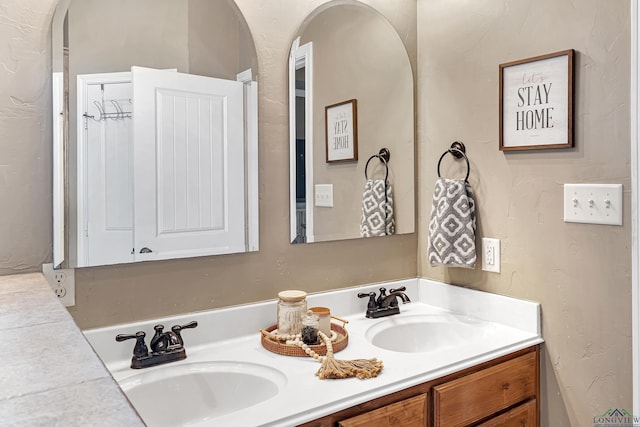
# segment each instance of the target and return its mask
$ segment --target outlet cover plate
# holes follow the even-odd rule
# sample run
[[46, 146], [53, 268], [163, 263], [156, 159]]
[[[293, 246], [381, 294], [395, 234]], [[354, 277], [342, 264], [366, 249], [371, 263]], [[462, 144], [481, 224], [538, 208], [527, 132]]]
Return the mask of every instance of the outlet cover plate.
[[564, 184], [564, 221], [569, 222], [610, 225], [622, 225], [622, 216], [623, 188], [622, 184]]
[[42, 264], [42, 272], [52, 288], [65, 307], [75, 306], [75, 269], [58, 269], [54, 270], [52, 264]]
[[501, 269], [500, 239], [488, 238], [482, 237], [482, 270], [491, 272], [500, 273]]

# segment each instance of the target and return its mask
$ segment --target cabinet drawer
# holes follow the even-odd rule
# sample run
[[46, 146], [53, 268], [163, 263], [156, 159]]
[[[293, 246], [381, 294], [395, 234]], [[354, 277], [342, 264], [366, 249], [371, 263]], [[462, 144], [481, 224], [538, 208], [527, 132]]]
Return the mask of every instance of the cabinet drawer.
[[339, 422], [337, 426], [344, 427], [371, 427], [369, 426], [384, 427], [402, 426], [405, 427], [422, 427], [426, 426], [426, 394], [422, 394], [417, 396], [400, 401]]
[[536, 367], [537, 360], [536, 353], [532, 352], [504, 362], [480, 371], [434, 387], [434, 427], [450, 427], [463, 426], [480, 420], [513, 405], [531, 398], [535, 397], [537, 372]]
[[531, 400], [514, 408], [505, 413], [498, 416], [478, 425], [477, 427], [533, 427], [538, 426], [536, 402], [535, 400]]

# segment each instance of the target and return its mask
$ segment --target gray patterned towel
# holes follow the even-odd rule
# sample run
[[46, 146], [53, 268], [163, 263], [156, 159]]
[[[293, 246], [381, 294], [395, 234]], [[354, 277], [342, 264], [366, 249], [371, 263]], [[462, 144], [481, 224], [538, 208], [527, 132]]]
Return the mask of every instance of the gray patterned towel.
[[428, 259], [432, 266], [440, 265], [452, 267], [474, 268], [476, 260], [475, 235], [476, 226], [475, 205], [471, 188], [465, 180], [458, 180], [439, 178], [436, 182], [433, 198], [433, 202], [429, 227]]
[[391, 184], [387, 182], [387, 186], [384, 179], [367, 179], [365, 183], [365, 188], [363, 193], [360, 232], [361, 237], [370, 237], [390, 235], [395, 234], [395, 225]]

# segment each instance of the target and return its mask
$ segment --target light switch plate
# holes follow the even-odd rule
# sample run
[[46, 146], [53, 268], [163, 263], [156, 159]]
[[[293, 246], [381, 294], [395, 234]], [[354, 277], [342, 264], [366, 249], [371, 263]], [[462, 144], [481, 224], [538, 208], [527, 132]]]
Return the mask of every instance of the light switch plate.
[[320, 207], [333, 207], [333, 184], [315, 184], [315, 206]]
[[610, 225], [622, 225], [622, 212], [623, 190], [622, 184], [564, 184], [564, 221], [569, 222]]

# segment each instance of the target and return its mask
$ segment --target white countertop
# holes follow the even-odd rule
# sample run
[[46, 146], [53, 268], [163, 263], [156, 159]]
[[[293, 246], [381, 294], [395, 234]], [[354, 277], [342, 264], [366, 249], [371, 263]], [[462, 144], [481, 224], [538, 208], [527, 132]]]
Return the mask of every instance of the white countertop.
[[[452, 373], [542, 342], [540, 330], [540, 309], [537, 303], [481, 292], [422, 279], [414, 279], [311, 295], [307, 298], [308, 306], [328, 306], [332, 313], [348, 320], [349, 345], [334, 356], [341, 360], [376, 358], [384, 362], [384, 371], [376, 378], [362, 380], [354, 378], [335, 380], [320, 380], [314, 375], [321, 364], [308, 357], [288, 357], [269, 352], [261, 346], [259, 330], [275, 323], [276, 313], [275, 301], [197, 313], [85, 331], [86, 336], [118, 382], [141, 372], [129, 368], [133, 342], [115, 343], [114, 336], [119, 333], [134, 333], [142, 329], [150, 336], [156, 322], [168, 327], [197, 319], [199, 327], [182, 332], [188, 355], [186, 360], [143, 370], [148, 372], [172, 365], [209, 361], [245, 362], [269, 366], [282, 372], [287, 379], [275, 397], [236, 412], [207, 421], [192, 420], [193, 425], [274, 426], [291, 426], [306, 422], [384, 395]], [[378, 323], [418, 315], [439, 316], [447, 321], [471, 323], [478, 326], [483, 338], [449, 347], [440, 346], [423, 353], [406, 353], [386, 350], [373, 346], [366, 338], [366, 331]], [[357, 293], [375, 291], [381, 286], [396, 288], [405, 285], [412, 303], [400, 304], [401, 314], [378, 319], [366, 319], [364, 315], [367, 301], [356, 297]]]

